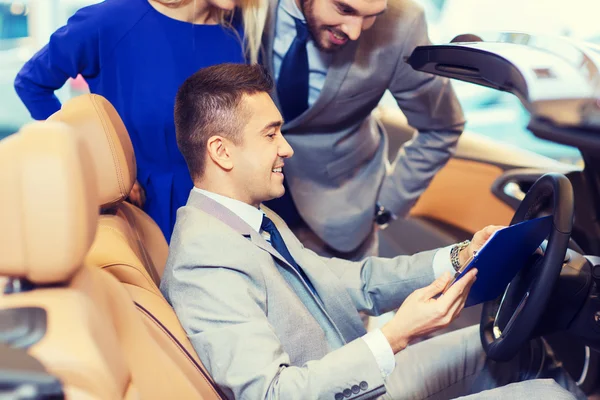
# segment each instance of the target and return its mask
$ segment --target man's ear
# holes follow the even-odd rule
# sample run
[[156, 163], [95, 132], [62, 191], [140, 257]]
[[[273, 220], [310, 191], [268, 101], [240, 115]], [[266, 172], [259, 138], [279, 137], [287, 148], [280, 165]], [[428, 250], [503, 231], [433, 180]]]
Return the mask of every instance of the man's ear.
[[231, 147], [233, 144], [228, 140], [220, 136], [215, 135], [209, 138], [207, 142], [207, 149], [208, 155], [213, 162], [223, 169], [228, 171], [233, 168], [233, 163], [231, 151]]

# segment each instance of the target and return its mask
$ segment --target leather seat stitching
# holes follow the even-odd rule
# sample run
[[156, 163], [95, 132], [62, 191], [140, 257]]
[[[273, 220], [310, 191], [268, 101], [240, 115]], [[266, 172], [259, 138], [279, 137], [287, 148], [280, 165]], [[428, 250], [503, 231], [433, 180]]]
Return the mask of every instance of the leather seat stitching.
[[[117, 173], [118, 181], [119, 185], [119, 189], [122, 189], [121, 197], [126, 195], [125, 190], [124, 180], [122, 176], [122, 172], [119, 166], [119, 163], [115, 161], [116, 156], [116, 152], [115, 145], [113, 142], [111, 135], [107, 134], [108, 130], [106, 119], [108, 119], [107, 115], [106, 118], [101, 118], [101, 121], [103, 128], [104, 133], [108, 140], [109, 145], [112, 155], [112, 161]], [[92, 96], [92, 103], [98, 115], [99, 114], [105, 115], [105, 113], [100, 111], [95, 98]]]
[[[116, 262], [116, 261], [110, 264], [105, 264], [101, 267], [104, 268], [107, 266], [113, 266], [118, 264], [129, 267], [134, 269], [138, 272], [148, 281], [151, 286], [156, 286], [156, 283], [152, 279], [152, 277], [149, 279], [147, 275], [142, 272], [136, 267], [130, 264], [121, 262]], [[111, 226], [101, 225], [99, 229], [103, 229], [111, 231], [121, 237], [125, 242], [128, 242], [126, 235], [122, 231]], [[131, 250], [131, 244], [127, 243], [127, 247]], [[141, 266], [144, 267], [144, 271], [148, 274], [150, 274], [143, 265]]]
[[[140, 274], [148, 283], [151, 287], [156, 287], [155, 283], [153, 281], [149, 280], [147, 276], [141, 272], [138, 268], [129, 264], [121, 262], [114, 262], [112, 263], [106, 263], [100, 266], [103, 269], [108, 269], [112, 267], [118, 266], [127, 267], [132, 269]], [[140, 288], [141, 288], [150, 292], [151, 293], [155, 293], [155, 292], [148, 290], [148, 289], [138, 285], [133, 285]], [[112, 273], [110, 274], [114, 276]], [[121, 283], [125, 283], [127, 282], [123, 282]]]
[[148, 254], [145, 246], [144, 246], [140, 236], [135, 222], [129, 214], [129, 210], [121, 210], [126, 220], [129, 224], [132, 230], [136, 236], [139, 249], [144, 259], [144, 265], [147, 266], [146, 271], [150, 274], [152, 279], [154, 279], [156, 284], [160, 283], [160, 278], [153, 263]]

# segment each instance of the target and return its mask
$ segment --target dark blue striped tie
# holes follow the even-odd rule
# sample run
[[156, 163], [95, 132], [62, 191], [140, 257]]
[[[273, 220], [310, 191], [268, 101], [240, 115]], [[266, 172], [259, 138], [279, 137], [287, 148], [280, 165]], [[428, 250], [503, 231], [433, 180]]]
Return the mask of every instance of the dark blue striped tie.
[[289, 122], [304, 112], [308, 107], [309, 83], [309, 69], [307, 49], [307, 42], [309, 35], [308, 29], [305, 23], [295, 18], [294, 18], [297, 34], [282, 61], [277, 84], [277, 92], [283, 116], [285, 120]]

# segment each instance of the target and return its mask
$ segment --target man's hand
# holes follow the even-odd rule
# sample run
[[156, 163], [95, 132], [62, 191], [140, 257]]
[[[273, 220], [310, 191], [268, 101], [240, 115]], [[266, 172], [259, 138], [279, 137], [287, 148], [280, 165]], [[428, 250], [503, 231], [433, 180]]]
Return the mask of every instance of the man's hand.
[[412, 341], [420, 337], [431, 333], [447, 326], [458, 316], [464, 306], [470, 289], [476, 278], [477, 270], [473, 269], [455, 283], [440, 297], [434, 298], [442, 292], [451, 279], [451, 275], [447, 272], [428, 286], [415, 291], [408, 296], [391, 321], [382, 327], [381, 331], [389, 342], [394, 354], [402, 350]]
[[146, 200], [145, 190], [142, 187], [137, 180], [136, 180], [128, 197], [129, 202], [138, 207], [139, 208], [143, 208], [144, 205]]
[[489, 225], [474, 234], [473, 238], [470, 242], [470, 244], [459, 253], [459, 259], [462, 267], [463, 267], [472, 256], [473, 256], [474, 252], [480, 250], [486, 242], [494, 232], [500, 229], [504, 228], [504, 226]]

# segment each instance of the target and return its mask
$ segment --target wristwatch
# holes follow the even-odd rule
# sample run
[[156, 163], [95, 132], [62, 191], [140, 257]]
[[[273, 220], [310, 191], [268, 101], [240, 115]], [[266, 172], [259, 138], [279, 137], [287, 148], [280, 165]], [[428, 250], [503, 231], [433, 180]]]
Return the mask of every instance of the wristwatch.
[[389, 222], [396, 218], [392, 213], [379, 203], [376, 203], [375, 210], [375, 216], [374, 218], [375, 222], [379, 227], [379, 229], [384, 229], [388, 226]]
[[450, 252], [451, 263], [454, 270], [458, 273], [462, 265], [461, 266], [459, 255], [462, 250], [469, 246], [470, 242], [470, 240], [466, 240], [464, 241], [459, 243], [453, 246]]

